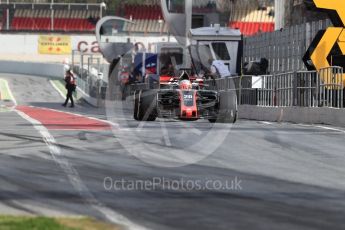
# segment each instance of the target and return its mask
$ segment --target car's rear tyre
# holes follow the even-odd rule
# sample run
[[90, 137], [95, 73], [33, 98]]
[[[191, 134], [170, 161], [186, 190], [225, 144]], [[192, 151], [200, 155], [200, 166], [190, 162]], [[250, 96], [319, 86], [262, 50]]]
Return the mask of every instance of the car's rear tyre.
[[230, 88], [228, 90], [219, 92], [219, 111], [217, 119], [209, 119], [209, 122], [214, 123], [235, 123], [237, 120], [238, 115], [237, 102], [237, 95], [235, 85], [233, 79], [229, 79]]
[[134, 93], [134, 105], [133, 118], [136, 120], [138, 120], [138, 106], [139, 100], [138, 95], [139, 91], [137, 89]]
[[134, 119], [138, 121], [155, 121], [157, 117], [157, 110], [156, 105], [157, 107], [157, 101], [156, 97], [157, 93], [155, 90], [139, 90], [141, 91], [136, 91], [134, 95]]
[[220, 105], [219, 116], [217, 120], [218, 123], [235, 123], [237, 119], [237, 98], [236, 91], [227, 91], [225, 92], [221, 92], [220, 95]]

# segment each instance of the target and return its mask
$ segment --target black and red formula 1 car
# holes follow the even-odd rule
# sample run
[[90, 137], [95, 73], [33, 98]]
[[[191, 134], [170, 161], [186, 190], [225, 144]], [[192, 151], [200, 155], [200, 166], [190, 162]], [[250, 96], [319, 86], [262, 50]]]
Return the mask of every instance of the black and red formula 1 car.
[[134, 119], [140, 121], [154, 121], [158, 118], [165, 118], [189, 121], [193, 121], [201, 119], [206, 119], [213, 123], [235, 123], [237, 118], [237, 98], [234, 83], [230, 83], [230, 89], [221, 91], [215, 90], [209, 90], [207, 85], [204, 85], [203, 79], [198, 79], [190, 77], [187, 72], [185, 72], [178, 78], [169, 78], [165, 76], [160, 77], [160, 85], [159, 89], [136, 90], [134, 94]]

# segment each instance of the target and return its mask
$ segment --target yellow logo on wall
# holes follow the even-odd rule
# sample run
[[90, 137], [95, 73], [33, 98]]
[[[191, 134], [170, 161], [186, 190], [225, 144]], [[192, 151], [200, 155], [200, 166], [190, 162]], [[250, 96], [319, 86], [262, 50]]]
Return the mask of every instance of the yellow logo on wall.
[[40, 35], [38, 43], [39, 43], [38, 47], [40, 55], [41, 54], [54, 54], [58, 55], [67, 54], [71, 54], [71, 49], [72, 51], [71, 44], [71, 40], [70, 36], [52, 36]]
[[[305, 0], [306, 4], [311, 3], [313, 7], [320, 11], [327, 12], [329, 15], [334, 27], [330, 27], [325, 30], [320, 30], [314, 39], [312, 43], [307, 52], [303, 58], [303, 60], [309, 71], [310, 70], [319, 70], [333, 66], [340, 66], [345, 68], [345, 6], [344, 1], [338, 0]], [[345, 75], [344, 73], [343, 78], [345, 84]]]

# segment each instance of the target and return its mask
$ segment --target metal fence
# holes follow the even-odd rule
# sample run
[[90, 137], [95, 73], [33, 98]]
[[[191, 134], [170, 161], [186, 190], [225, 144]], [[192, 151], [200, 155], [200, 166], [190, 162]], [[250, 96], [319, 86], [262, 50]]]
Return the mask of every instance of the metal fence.
[[330, 68], [325, 68], [320, 70], [317, 84], [318, 88], [318, 94], [320, 103], [325, 106], [332, 107], [343, 108], [344, 106], [344, 77], [343, 68], [339, 67], [334, 67]]
[[345, 106], [344, 95], [344, 84], [345, 76], [341, 67], [325, 68], [319, 71], [299, 71], [259, 76], [238, 76], [226, 79], [207, 80], [203, 83], [206, 89], [219, 91], [230, 90], [236, 91], [239, 105], [252, 105], [268, 107], [289, 107], [293, 106], [308, 107], [325, 107], [342, 108]]
[[[271, 107], [286, 107], [290, 106], [313, 107], [325, 107], [344, 108], [344, 78], [343, 69], [340, 67], [331, 67], [318, 71], [304, 71], [290, 72], [271, 75], [257, 76], [243, 76], [233, 78], [239, 98], [239, 104], [246, 105], [244, 104]], [[229, 83], [224, 83], [224, 79], [217, 80], [216, 85], [229, 85]], [[222, 90], [225, 88], [223, 87], [217, 87], [214, 89]]]
[[107, 82], [103, 81], [109, 76], [106, 75], [108, 66], [102, 64], [101, 62], [102, 58], [96, 55], [83, 53], [79, 51], [74, 50], [72, 53], [72, 69], [77, 76], [78, 76], [77, 80], [77, 84], [78, 88], [91, 97], [96, 98], [100, 98], [105, 99], [106, 96]]
[[[237, 76], [226, 79], [208, 80], [204, 82], [206, 89], [221, 91], [228, 90], [236, 91], [238, 98], [239, 105], [252, 105], [268, 107], [289, 107], [293, 106], [308, 107], [324, 107], [343, 108], [345, 103], [344, 98], [344, 86], [345, 76], [341, 67], [331, 67], [322, 69], [319, 71], [298, 71], [259, 76]], [[72, 57], [72, 66], [74, 71], [78, 76], [78, 87], [87, 94], [92, 97], [98, 99], [105, 99], [108, 85], [102, 78], [101, 74], [103, 73], [105, 79], [107, 78], [108, 66], [103, 66], [100, 62], [101, 59], [90, 54], [82, 54], [74, 52]], [[126, 86], [125, 94], [128, 96], [133, 94], [135, 90], [150, 89], [149, 83], [137, 83]]]
[[331, 20], [323, 20], [321, 21], [312, 22], [283, 29], [283, 30], [270, 33], [264, 33], [260, 35], [249, 37], [244, 39], [244, 62], [248, 62], [258, 60], [261, 58], [266, 58], [269, 62], [269, 73], [278, 73], [300, 70], [306, 70], [306, 69], [301, 57], [303, 57], [319, 30], [325, 29], [331, 25]]

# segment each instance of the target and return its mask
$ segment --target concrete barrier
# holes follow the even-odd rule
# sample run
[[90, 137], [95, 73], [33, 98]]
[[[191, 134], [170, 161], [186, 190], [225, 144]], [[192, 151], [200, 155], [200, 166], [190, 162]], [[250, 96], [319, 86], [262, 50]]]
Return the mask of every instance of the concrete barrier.
[[345, 126], [345, 109], [325, 108], [327, 107], [319, 108], [291, 107], [263, 107], [248, 105], [240, 105], [239, 108], [239, 118], [242, 119], [256, 120], [278, 122], [290, 122], [294, 123], [315, 124], [324, 124], [338, 126]]
[[64, 68], [63, 64], [56, 64], [50, 63], [52, 64], [45, 63], [29, 62], [7, 61], [0, 61], [0, 72], [3, 73], [22, 74], [40, 76], [60, 77], [60, 78], [64, 76]]
[[91, 95], [86, 94], [83, 90], [78, 87], [77, 88], [78, 97], [83, 98], [86, 102], [95, 107], [99, 107], [99, 100], [90, 96]]

